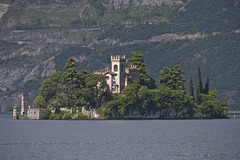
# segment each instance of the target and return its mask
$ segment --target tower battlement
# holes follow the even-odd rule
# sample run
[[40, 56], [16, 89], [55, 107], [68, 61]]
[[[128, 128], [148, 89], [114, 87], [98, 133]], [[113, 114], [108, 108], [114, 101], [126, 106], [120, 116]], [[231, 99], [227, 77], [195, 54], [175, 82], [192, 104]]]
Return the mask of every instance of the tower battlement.
[[140, 69], [136, 66], [138, 65], [132, 65], [131, 64], [130, 69], [135, 69], [139, 70]]
[[94, 74], [102, 74], [103, 75], [108, 72], [111, 72], [111, 69], [107, 68], [109, 69], [99, 70], [94, 70]]
[[123, 56], [119, 55], [111, 55], [111, 61], [113, 61], [118, 60], [116, 61], [125, 60], [126, 62], [126, 56], [124, 54]]

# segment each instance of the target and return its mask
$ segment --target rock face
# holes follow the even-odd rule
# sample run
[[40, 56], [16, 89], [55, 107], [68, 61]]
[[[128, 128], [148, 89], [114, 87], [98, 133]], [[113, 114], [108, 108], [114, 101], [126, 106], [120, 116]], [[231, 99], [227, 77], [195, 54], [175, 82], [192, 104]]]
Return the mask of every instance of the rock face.
[[[139, 110], [135, 110], [128, 112], [129, 113], [125, 115], [124, 114], [123, 119], [163, 119], [174, 119], [178, 118], [180, 119], [189, 118], [198, 119], [202, 117], [202, 112], [200, 111], [197, 112], [192, 115], [190, 115], [188, 114], [188, 110], [189, 109], [185, 108], [181, 111], [178, 111], [178, 113], [174, 107], [169, 107], [171, 108], [160, 110], [162, 111], [153, 112], [153, 111], [143, 114]], [[111, 118], [117, 119], [120, 118], [117, 115]], [[208, 118], [210, 117], [205, 117]]]
[[[161, 110], [161, 111], [154, 112], [152, 111], [149, 112], [144, 114], [140, 111], [136, 109], [132, 111], [130, 111], [125, 115], [121, 118], [124, 119], [190, 119], [200, 119], [203, 115], [201, 111], [198, 111], [191, 115], [188, 113], [188, 108], [184, 108], [183, 110], [179, 111], [178, 111], [173, 107], [169, 107], [169, 108]], [[102, 119], [102, 117], [101, 117], [97, 114], [96, 109], [90, 109], [86, 110], [83, 106], [82, 111], [82, 113], [88, 117], [90, 119]], [[119, 116], [117, 115], [113, 115], [112, 119], [119, 119]], [[210, 118], [210, 116], [209, 115], [204, 118]]]
[[31, 72], [24, 78], [23, 82], [26, 82], [30, 80], [35, 80], [40, 74], [41, 76], [41, 78], [48, 77], [49, 77], [54, 73], [56, 72], [55, 65], [55, 63], [53, 61], [54, 57], [52, 57], [46, 60], [42, 63], [33, 68]]
[[177, 3], [182, 3], [182, 1], [178, 0], [100, 0], [102, 1], [104, 6], [108, 9], [110, 10], [115, 9], [119, 9], [126, 8], [133, 5], [137, 6], [141, 5], [158, 6], [159, 6], [163, 4], [167, 5]]

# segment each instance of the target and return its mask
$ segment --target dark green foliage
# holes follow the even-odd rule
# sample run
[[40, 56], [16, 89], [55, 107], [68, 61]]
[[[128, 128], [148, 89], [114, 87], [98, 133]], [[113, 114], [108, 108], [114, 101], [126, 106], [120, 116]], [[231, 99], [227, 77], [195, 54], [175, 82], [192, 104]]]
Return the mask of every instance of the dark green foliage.
[[196, 83], [196, 87], [199, 91], [201, 94], [203, 92], [202, 81], [200, 68], [198, 68], [197, 75]]
[[64, 69], [74, 68], [76, 66], [74, 60], [75, 59], [70, 58], [65, 65]]
[[141, 105], [142, 109], [147, 111], [148, 110], [154, 109], [155, 102], [154, 101], [154, 92], [150, 91], [147, 87], [143, 86], [142, 86], [139, 91], [138, 93], [139, 97], [140, 102], [141, 100]]
[[207, 75], [206, 79], [205, 86], [203, 90], [204, 95], [205, 94], [208, 94], [209, 92], [209, 79]]
[[185, 90], [184, 86], [184, 82], [187, 80], [183, 79], [183, 77], [184, 71], [182, 70], [180, 65], [175, 65], [174, 68], [170, 69], [166, 67], [164, 67], [160, 73], [161, 73], [161, 76], [159, 81], [160, 85], [164, 85], [168, 87], [173, 90]]
[[72, 118], [72, 114], [69, 112], [64, 112], [63, 119], [67, 120], [71, 120]]
[[[86, 95], [88, 98], [90, 103], [88, 107], [93, 107], [91, 108], [100, 107], [102, 106], [102, 102], [105, 102], [109, 100], [111, 96], [111, 94], [106, 81], [107, 77], [104, 75], [97, 75], [93, 74], [87, 78], [86, 81], [86, 88], [88, 88], [91, 93], [91, 94]], [[88, 97], [89, 96], [91, 97]]]
[[46, 102], [44, 98], [41, 93], [35, 98], [34, 103], [36, 108], [46, 108], [47, 106]]
[[[216, 100], [217, 95], [215, 91], [212, 91], [208, 94], [201, 94], [199, 91], [198, 99], [198, 103], [193, 102], [193, 88], [190, 92], [190, 95], [185, 94], [184, 88], [183, 79], [179, 78], [172, 78], [173, 79], [181, 79], [182, 83], [178, 84], [178, 88], [174, 89], [169, 83], [160, 83], [159, 90], [150, 90], [145, 86], [140, 87], [136, 84], [131, 84], [126, 87], [119, 95], [114, 95], [112, 100], [108, 101], [108, 103], [102, 108], [97, 111], [102, 116], [106, 118], [110, 118], [117, 117], [121, 119], [126, 115], [135, 110], [139, 111], [143, 114], [147, 114], [151, 112], [162, 111], [160, 110], [174, 108], [178, 113], [184, 109], [188, 109], [186, 113], [189, 117], [193, 117], [196, 112], [197, 111], [201, 110], [203, 114], [202, 118], [226, 118], [227, 112], [227, 104]], [[178, 73], [184, 73], [179, 67], [181, 66], [176, 66]], [[190, 86], [193, 86], [192, 82], [192, 78], [190, 76]], [[166, 67], [162, 70], [166, 71]], [[182, 74], [176, 74], [181, 76], [182, 78]], [[167, 79], [171, 82], [171, 78]], [[167, 69], [168, 72], [171, 69]], [[167, 74], [170, 75], [175, 75], [173, 74]], [[165, 73], [164, 75], [166, 80]], [[175, 83], [172, 84], [175, 85]]]
[[198, 103], [199, 101], [200, 92], [201, 94], [203, 92], [202, 85], [202, 81], [200, 68], [198, 68], [196, 81], [195, 90], [195, 102]]
[[186, 93], [185, 89], [185, 85], [183, 81], [181, 83], [181, 88], [183, 93]]
[[43, 115], [43, 119], [49, 119], [49, 118], [51, 114], [51, 110], [49, 109], [45, 109]]
[[78, 120], [85, 120], [89, 118], [85, 115], [84, 116], [82, 112], [80, 112], [76, 118]]
[[[95, 75], [87, 71], [79, 71], [79, 73], [75, 67], [74, 59], [69, 59], [65, 66], [66, 71], [63, 73], [59, 71], [53, 74], [49, 79], [45, 79], [41, 85], [39, 89], [39, 94], [36, 98], [34, 102], [36, 107], [42, 108], [51, 107], [56, 108], [56, 115], [51, 117], [57, 119], [61, 118], [59, 108], [64, 107], [71, 108], [72, 106], [75, 111], [77, 107], [78, 108], [83, 106], [87, 108], [92, 107], [90, 108], [100, 107], [108, 101], [111, 97], [111, 95], [106, 82], [106, 75]], [[62, 117], [65, 119], [67, 118]]]
[[215, 89], [214, 91], [210, 91], [209, 94], [200, 94], [199, 99], [200, 103], [201, 101], [200, 107], [203, 112], [203, 118], [225, 118], [227, 117], [227, 113], [228, 109], [227, 104], [219, 101], [217, 99], [217, 94]]
[[149, 72], [146, 69], [146, 64], [144, 63], [144, 59], [142, 53], [139, 51], [135, 51], [137, 52], [133, 52], [133, 55], [131, 59], [130, 58], [130, 62], [129, 66], [134, 65], [136, 65], [140, 70], [139, 79], [140, 77], [140, 85], [144, 85], [148, 87], [150, 89], [154, 89], [156, 88], [155, 79], [151, 77], [147, 74]]
[[105, 107], [103, 109], [104, 113], [104, 117], [109, 118], [110, 118], [114, 115], [116, 115], [121, 119], [126, 114], [130, 111], [135, 109], [137, 106], [137, 105], [139, 98], [138, 94], [139, 88], [140, 87], [136, 84], [130, 84], [122, 90], [121, 94], [113, 96], [113, 99], [107, 103]]
[[55, 96], [58, 88], [58, 84], [54, 82], [50, 79], [46, 79], [41, 83], [41, 87], [39, 89], [40, 94], [41, 94], [44, 99], [46, 103], [54, 96]]
[[193, 111], [196, 106], [192, 103], [191, 97], [185, 94], [180, 90], [171, 91], [168, 87], [164, 86], [160, 86], [159, 90], [150, 91], [146, 86], [142, 86], [139, 90], [139, 86], [135, 84], [131, 84], [126, 87], [121, 94], [117, 95], [112, 99], [114, 100], [109, 101], [105, 107], [99, 111], [105, 118], [111, 118], [116, 115], [121, 119], [131, 111], [136, 110], [140, 111], [143, 114], [147, 114], [153, 111], [155, 112], [160, 111], [164, 109], [168, 109], [172, 107], [178, 111], [180, 111], [184, 109], [184, 108], [188, 108], [189, 110]]
[[194, 91], [193, 86], [192, 77], [190, 77], [189, 84], [189, 94], [192, 98], [193, 97], [194, 100], [194, 94], [193, 89]]

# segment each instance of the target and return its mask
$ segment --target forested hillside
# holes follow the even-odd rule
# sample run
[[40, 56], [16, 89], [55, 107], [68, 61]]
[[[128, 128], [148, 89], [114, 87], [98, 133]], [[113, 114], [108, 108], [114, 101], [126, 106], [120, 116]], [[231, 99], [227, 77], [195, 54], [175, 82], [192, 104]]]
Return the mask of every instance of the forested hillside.
[[90, 71], [106, 68], [110, 65], [110, 54], [125, 54], [130, 59], [133, 51], [141, 51], [144, 57], [150, 75], [154, 77], [158, 82], [160, 75], [160, 70], [164, 67], [171, 67], [179, 63], [185, 72], [184, 78], [187, 79], [186, 86], [191, 75], [195, 84], [197, 68], [200, 67], [202, 74], [204, 84], [205, 78], [208, 74], [210, 81], [210, 89], [218, 91], [219, 99], [228, 103], [230, 110], [240, 110], [240, 72], [240, 53], [240, 0], [221, 0], [217, 1], [205, 0], [155, 0], [151, 1], [147, 0], [113, 0], [115, 1], [106, 0], [4, 0], [0, 1], [0, 92], [1, 112], [11, 110], [14, 105], [20, 106], [20, 89], [24, 83], [27, 104], [33, 104], [33, 101], [37, 95], [40, 84], [45, 78], [49, 77], [55, 72], [63, 69], [66, 62], [70, 57], [74, 59], [78, 70], [86, 69]]

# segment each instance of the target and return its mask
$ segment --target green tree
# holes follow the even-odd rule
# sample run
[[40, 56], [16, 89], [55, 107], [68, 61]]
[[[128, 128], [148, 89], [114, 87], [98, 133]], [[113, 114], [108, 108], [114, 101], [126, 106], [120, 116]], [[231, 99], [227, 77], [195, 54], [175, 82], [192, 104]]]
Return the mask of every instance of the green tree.
[[161, 76], [159, 81], [160, 85], [164, 85], [168, 87], [172, 90], [182, 90], [183, 88], [182, 83], [183, 83], [187, 80], [183, 79], [183, 77], [184, 71], [182, 70], [180, 65], [175, 65], [174, 68], [170, 69], [166, 67], [164, 67], [160, 73], [161, 73]]
[[46, 103], [48, 103], [50, 99], [54, 97], [56, 95], [58, 88], [58, 84], [52, 81], [52, 80], [48, 78], [46, 79], [41, 83], [41, 87], [39, 89], [40, 93], [44, 99]]
[[196, 87], [199, 91], [201, 94], [203, 92], [202, 81], [200, 68], [198, 68], [197, 75], [196, 83]]
[[106, 80], [108, 78], [105, 75], [101, 75], [93, 74], [86, 78], [86, 87], [90, 89], [92, 91], [93, 99], [92, 101], [91, 99], [91, 107], [101, 107], [102, 105], [102, 101], [104, 100], [108, 100], [109, 96], [110, 97], [109, 93], [110, 95], [109, 87]]
[[51, 114], [51, 110], [49, 109], [45, 109], [43, 115], [43, 119], [49, 119], [49, 118]]
[[194, 98], [193, 86], [192, 77], [190, 77], [189, 84], [189, 95], [193, 97]]
[[212, 90], [214, 91], [209, 91], [209, 94], [200, 94], [199, 99], [200, 106], [199, 104], [199, 106], [202, 111], [203, 115], [203, 118], [226, 118], [227, 116], [227, 112], [228, 108], [226, 103], [218, 101], [217, 98], [217, 94], [216, 90]]
[[44, 97], [40, 94], [35, 98], [34, 103], [36, 108], [46, 108], [47, 107]]
[[141, 103], [141, 105], [140, 103], [141, 107], [145, 110], [150, 110], [155, 108], [154, 97], [153, 91], [152, 93], [146, 86], [142, 86], [139, 91], [138, 96], [139, 94], [139, 99]]
[[66, 106], [70, 108], [71, 107], [75, 106], [75, 102], [77, 97], [77, 90], [83, 87], [83, 82], [81, 81], [80, 74], [75, 67], [74, 59], [70, 58], [65, 65], [64, 69], [67, 69], [67, 71], [63, 73], [62, 79], [60, 85], [61, 91], [62, 93], [60, 97], [63, 98], [62, 100]]
[[139, 51], [135, 51], [137, 52], [133, 52], [133, 55], [131, 59], [130, 58], [130, 62], [129, 66], [134, 65], [136, 65], [140, 70], [140, 76], [139, 74], [140, 80], [140, 85], [144, 85], [148, 87], [150, 89], [154, 89], [156, 88], [155, 79], [151, 77], [147, 74], [149, 72], [146, 69], [146, 64], [144, 63], [144, 59], [142, 53]]
[[118, 115], [120, 119], [124, 117], [124, 115], [125, 115], [138, 107], [142, 107], [139, 105], [139, 97], [138, 93], [139, 91], [139, 86], [136, 84], [130, 84], [122, 90], [121, 94], [116, 94], [114, 95], [112, 100], [107, 103], [103, 110], [105, 113], [105, 117], [111, 117], [114, 115]]
[[60, 84], [63, 76], [63, 73], [60, 71], [56, 71], [58, 72], [53, 73], [50, 78], [51, 80], [52, 81], [58, 84]]
[[74, 59], [73, 58], [69, 58], [71, 59], [68, 59], [67, 63], [65, 65], [64, 69], [74, 68], [76, 66], [75, 63]]
[[196, 81], [195, 92], [195, 102], [198, 103], [199, 101], [200, 92], [201, 94], [203, 90], [202, 85], [202, 81], [200, 68], [198, 68]]
[[183, 81], [181, 83], [181, 88], [183, 93], [185, 94], [186, 93], [185, 89], [185, 85]]
[[207, 75], [206, 79], [205, 86], [203, 90], [204, 95], [205, 94], [209, 94], [209, 77]]

